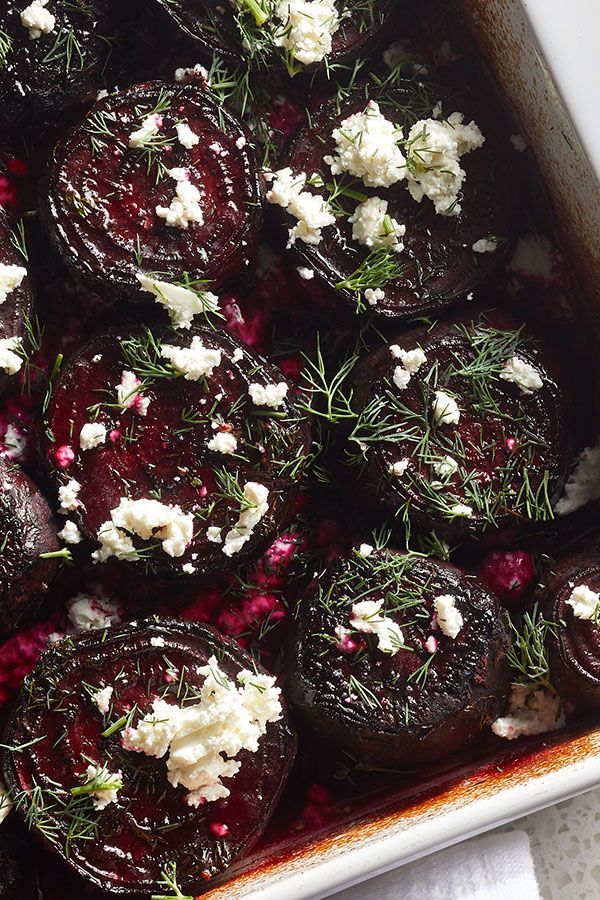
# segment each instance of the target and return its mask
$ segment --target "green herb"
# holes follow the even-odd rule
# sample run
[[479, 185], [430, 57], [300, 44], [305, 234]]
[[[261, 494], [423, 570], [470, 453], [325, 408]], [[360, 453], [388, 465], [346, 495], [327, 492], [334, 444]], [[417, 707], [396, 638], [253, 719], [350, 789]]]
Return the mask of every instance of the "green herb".
[[13, 40], [4, 30], [0, 28], [0, 68], [4, 67], [13, 48]]
[[315, 360], [310, 359], [306, 354], [302, 354], [305, 364], [301, 376], [301, 389], [309, 394], [309, 399], [300, 403], [300, 408], [312, 415], [322, 418], [334, 425], [344, 420], [356, 418], [356, 414], [352, 408], [352, 402], [353, 392], [344, 393], [344, 384], [352, 372], [359, 358], [356, 352], [343, 361], [335, 375], [329, 380], [322, 352], [320, 334], [316, 334], [316, 345]]
[[20, 218], [16, 224], [15, 228], [10, 230], [10, 241], [13, 246], [21, 256], [25, 262], [29, 262], [29, 256], [26, 243], [24, 219]]
[[167, 895], [163, 894], [153, 894], [150, 900], [194, 900], [193, 896], [183, 894], [178, 885], [177, 878], [177, 864], [174, 862], [169, 862], [164, 872], [162, 872], [159, 880], [159, 884], [163, 885], [173, 892]]
[[382, 288], [389, 283], [402, 277], [404, 269], [398, 260], [397, 254], [384, 247], [380, 247], [371, 251], [359, 266], [345, 279], [339, 282], [335, 286], [337, 290], [347, 290], [355, 294], [358, 313], [366, 309], [363, 294], [364, 290]]
[[83, 50], [79, 41], [73, 29], [63, 26], [58, 32], [51, 48], [42, 60], [42, 64], [48, 64], [56, 62], [64, 62], [65, 71], [69, 73], [74, 69], [79, 71], [83, 70], [85, 63], [85, 58]]
[[554, 623], [545, 619], [536, 603], [531, 611], [524, 614], [521, 626], [517, 627], [509, 615], [509, 623], [513, 638], [511, 647], [506, 655], [515, 675], [513, 681], [522, 685], [539, 684], [552, 690], [549, 678], [550, 674], [549, 659], [546, 643], [549, 632], [554, 631], [555, 627]]

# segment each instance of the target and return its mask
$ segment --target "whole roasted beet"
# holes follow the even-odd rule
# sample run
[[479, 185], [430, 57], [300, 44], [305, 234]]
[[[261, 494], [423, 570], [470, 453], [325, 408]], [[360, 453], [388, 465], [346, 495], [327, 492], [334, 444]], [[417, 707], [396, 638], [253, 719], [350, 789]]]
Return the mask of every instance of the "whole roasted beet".
[[522, 551], [496, 551], [487, 555], [479, 569], [479, 576], [486, 585], [500, 600], [504, 604], [510, 607], [519, 604], [533, 587], [535, 576], [535, 566], [533, 558], [529, 553]]
[[0, 132], [28, 131], [42, 124], [53, 124], [70, 111], [92, 101], [102, 82], [102, 70], [108, 51], [106, 36], [108, 0], [76, 0], [72, 2], [53, 2], [44, 10], [39, 2], [27, 4], [26, 0], [8, 0], [3, 6], [2, 25], [0, 32]]
[[353, 558], [340, 563], [321, 577], [318, 588], [303, 599], [288, 656], [287, 681], [288, 695], [314, 730], [370, 765], [423, 765], [467, 746], [502, 710], [511, 679], [506, 658], [508, 638], [501, 608], [480, 583], [446, 563], [391, 551], [375, 551], [363, 545]]
[[547, 631], [551, 681], [561, 696], [578, 706], [600, 709], [600, 549], [596, 546], [580, 554], [561, 560], [539, 592], [545, 619], [552, 624]]
[[56, 558], [42, 558], [42, 554], [54, 553], [59, 547], [56, 532], [56, 524], [50, 507], [38, 488], [17, 465], [8, 463], [4, 457], [0, 457], [0, 486], [2, 497], [0, 509], [0, 529], [1, 541], [0, 564], [0, 633], [14, 628], [33, 611], [52, 578], [57, 565]]
[[25, 260], [15, 247], [15, 233], [10, 220], [4, 211], [0, 210], [0, 389], [6, 386], [22, 367], [22, 359], [19, 353], [27, 336], [27, 327], [32, 318], [33, 294], [26, 268], [23, 264]]
[[157, 571], [200, 577], [220, 575], [258, 556], [282, 529], [290, 513], [308, 450], [309, 430], [294, 404], [291, 389], [277, 368], [242, 348], [223, 331], [200, 325], [181, 333], [162, 325], [151, 329], [126, 324], [101, 333], [84, 345], [69, 361], [56, 381], [48, 415], [48, 462], [59, 484], [62, 508], [88, 537], [102, 543], [96, 557], [101, 563], [111, 556]]
[[262, 204], [254, 155], [246, 129], [227, 111], [217, 106], [208, 93], [193, 85], [174, 85], [155, 82], [135, 86], [98, 101], [86, 118], [55, 147], [49, 178], [41, 193], [42, 218], [47, 232], [66, 264], [96, 289], [119, 300], [142, 298], [138, 274], [158, 273], [169, 281], [204, 282], [217, 287], [237, 272], [252, 253], [262, 219]]
[[173, 875], [185, 893], [198, 892], [208, 879], [220, 873], [257, 840], [271, 816], [293, 760], [296, 745], [285, 705], [273, 680], [240, 648], [207, 626], [155, 619], [90, 633], [86, 637], [60, 642], [44, 654], [34, 672], [26, 679], [5, 740], [9, 748], [32, 742], [27, 754], [4, 750], [4, 778], [17, 808], [40, 840], [86, 879], [116, 893], [166, 894], [163, 874]]
[[404, 333], [361, 359], [353, 375], [353, 406], [358, 415], [345, 445], [345, 459], [355, 477], [357, 495], [363, 504], [427, 530], [433, 529], [449, 540], [488, 534], [495, 541], [507, 541], [532, 524], [551, 521], [571, 450], [570, 391], [564, 373], [545, 344], [530, 337], [524, 327], [507, 316], [490, 312]]

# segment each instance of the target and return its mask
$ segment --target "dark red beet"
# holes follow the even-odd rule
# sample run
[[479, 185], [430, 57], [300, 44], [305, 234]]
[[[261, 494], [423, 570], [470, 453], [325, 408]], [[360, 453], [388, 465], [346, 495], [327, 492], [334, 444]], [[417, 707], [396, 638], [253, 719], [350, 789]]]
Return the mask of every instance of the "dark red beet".
[[39, 125], [55, 123], [68, 112], [92, 101], [102, 82], [102, 69], [108, 50], [108, 43], [101, 38], [106, 32], [107, 0], [92, 0], [50, 3], [47, 11], [55, 18], [54, 29], [34, 39], [30, 38], [29, 29], [22, 24], [21, 15], [28, 6], [27, 0], [9, 0], [3, 5], [2, 28], [0, 35], [0, 132], [29, 131]]
[[[345, 458], [356, 480], [356, 490], [362, 503], [426, 531], [432, 528], [448, 540], [489, 533], [494, 540], [507, 540], [534, 523], [553, 519], [552, 505], [559, 496], [571, 449], [570, 407], [571, 399], [564, 375], [545, 344], [531, 339], [514, 320], [496, 313], [484, 313], [475, 319], [465, 318], [403, 333], [359, 361], [353, 379], [354, 394], [353, 407], [359, 414], [345, 447]], [[534, 368], [543, 381], [541, 388], [526, 394], [517, 383], [499, 378], [507, 362], [516, 356]], [[403, 389], [394, 381], [408, 378], [401, 353], [420, 348], [426, 357]], [[455, 398], [460, 414], [458, 423], [453, 422], [448, 397]], [[442, 423], [436, 423], [434, 408], [437, 399]], [[391, 468], [399, 463], [397, 474]]]
[[596, 615], [589, 620], [576, 616], [572, 605], [568, 602], [575, 588], [585, 586], [595, 593], [600, 593], [600, 550], [596, 546], [586, 552], [561, 560], [538, 593], [541, 602], [544, 618], [554, 624], [547, 631], [547, 643], [549, 651], [550, 677], [554, 686], [563, 697], [578, 706], [600, 709], [600, 604], [596, 608]]
[[36, 867], [33, 863], [31, 849], [28, 843], [16, 828], [13, 816], [0, 827], [0, 900], [39, 900]]
[[479, 570], [479, 576], [489, 589], [505, 604], [509, 606], [519, 603], [532, 587], [535, 577], [535, 566], [531, 554], [521, 551], [496, 551], [488, 555], [484, 560]]
[[[0, 289], [0, 346], [11, 349], [12, 344], [4, 344], [12, 338], [18, 338], [22, 343], [27, 337], [27, 323], [31, 321], [34, 299], [29, 277], [21, 272], [18, 286], [7, 290], [4, 298], [4, 291]], [[16, 234], [7, 215], [0, 209], [0, 280], [6, 266], [16, 266], [22, 269], [27, 268], [24, 259], [15, 246]], [[0, 352], [0, 389], [4, 388], [14, 377], [14, 370], [18, 364], [18, 360], [13, 360], [12, 355], [5, 361], [4, 353]], [[17, 345], [12, 349], [19, 349]]]
[[[225, 332], [201, 326], [181, 334], [163, 326], [152, 331], [128, 325], [101, 333], [84, 345], [70, 360], [57, 380], [48, 416], [48, 432], [53, 436], [46, 453], [59, 485], [74, 479], [81, 485], [73, 517], [83, 532], [93, 540], [123, 497], [154, 499], [195, 515], [194, 536], [183, 555], [172, 556], [162, 550], [158, 535], [151, 541], [134, 540], [150, 570], [207, 577], [229, 571], [258, 556], [274, 538], [292, 513], [296, 485], [301, 475], [308, 450], [308, 425], [299, 417], [290, 392], [277, 409], [255, 405], [249, 395], [249, 385], [285, 385], [279, 369], [241, 348]], [[194, 338], [222, 356], [210, 375], [196, 380], [185, 379], [159, 352], [164, 345], [190, 347]], [[267, 506], [243, 546], [229, 557], [224, 551], [227, 535], [239, 519], [244, 485], [257, 482], [268, 490]], [[106, 427], [106, 440], [94, 449], [81, 450], [81, 427], [94, 421]], [[126, 372], [135, 372], [143, 381], [139, 388], [125, 389], [127, 409], [118, 406], [116, 390]], [[237, 443], [229, 453], [207, 446], [212, 440]], [[223, 528], [219, 543], [207, 539], [208, 528]]]
[[[142, 298], [137, 273], [159, 273], [168, 280], [204, 280], [217, 287], [236, 273], [253, 251], [262, 217], [262, 204], [254, 154], [245, 128], [227, 110], [219, 109], [207, 93], [193, 85], [175, 85], [154, 82], [133, 87], [99, 101], [84, 120], [55, 147], [49, 180], [41, 193], [42, 215], [46, 230], [66, 264], [96, 289], [119, 300]], [[169, 209], [176, 196], [178, 181], [167, 172], [187, 173], [185, 184], [201, 191], [199, 222], [187, 217], [172, 225], [156, 211]], [[159, 130], [143, 139], [140, 147], [129, 147], [130, 138], [152, 114]], [[189, 150], [179, 141], [175, 125], [188, 125], [194, 135], [182, 138], [187, 142], [199, 139]]]
[[56, 533], [56, 524], [50, 507], [35, 484], [16, 465], [8, 463], [4, 457], [0, 457], [0, 471], [2, 503], [0, 507], [0, 530], [2, 549], [0, 556], [0, 632], [14, 629], [34, 610], [43, 593], [48, 587], [57, 565], [56, 559], [41, 559], [39, 554], [52, 553], [59, 548]]
[[[349, 753], [374, 765], [422, 765], [465, 747], [501, 712], [511, 680], [506, 655], [508, 637], [499, 604], [477, 580], [465, 576], [456, 568], [436, 560], [409, 557], [395, 552], [382, 551], [340, 563], [324, 576], [317, 591], [303, 599], [288, 657], [287, 694], [314, 729]], [[351, 628], [352, 606], [360, 601], [384, 601], [380, 611], [400, 626], [405, 647], [392, 655], [379, 649], [377, 637]], [[434, 599], [446, 595], [453, 596], [464, 623], [455, 639], [443, 634], [434, 611]], [[349, 629], [339, 637], [336, 628]]]
[[[152, 709], [152, 701], [158, 697], [176, 705], [196, 703], [206, 675], [198, 671], [215, 655], [221, 672], [229, 679], [254, 666], [251, 656], [207, 626], [153, 619], [62, 642], [44, 654], [35, 671], [26, 679], [17, 708], [7, 730], [5, 743], [14, 746], [33, 741], [28, 753], [4, 752], [4, 778], [24, 817], [30, 814], [33, 831], [45, 844], [85, 878], [115, 893], [164, 894], [158, 879], [175, 862], [179, 885], [187, 893], [199, 891], [208, 879], [219, 874], [257, 840], [271, 816], [294, 757], [295, 742], [285, 705], [280, 720], [266, 725], [266, 733], [259, 738], [257, 752], [241, 751], [235, 757], [242, 765], [237, 773], [223, 782], [231, 794], [195, 807], [186, 804], [187, 791], [168, 782], [165, 760], [123, 748], [125, 716], [130, 729]], [[111, 773], [121, 770], [123, 783], [115, 802], [98, 811], [88, 793], [74, 798], [69, 791], [85, 781], [87, 764], [104, 765]], [[94, 687], [114, 686], [109, 711], [103, 715], [91, 699]], [[76, 837], [86, 827], [88, 840]], [[30, 790], [37, 784], [37, 798]]]
[[[342, 195], [337, 199], [346, 213], [334, 225], [323, 228], [321, 241], [314, 247], [298, 239], [293, 247], [303, 263], [313, 269], [319, 277], [359, 309], [369, 308], [363, 292], [367, 288], [382, 288], [385, 295], [371, 308], [376, 314], [397, 318], [408, 318], [442, 309], [460, 300], [490, 274], [505, 253], [501, 246], [512, 234], [513, 198], [505, 162], [495, 137], [497, 123], [490, 121], [488, 112], [467, 92], [454, 93], [415, 81], [405, 81], [396, 86], [379, 89], [370, 84], [359, 89], [338, 108], [337, 101], [329, 102], [311, 116], [311, 127], [302, 131], [294, 141], [285, 163], [295, 173], [318, 173], [326, 184], [332, 184], [332, 174], [323, 157], [334, 153], [335, 145], [332, 133], [346, 117], [364, 111], [368, 99], [378, 102], [384, 115], [403, 129], [405, 138], [416, 121], [432, 116], [433, 109], [442, 97], [445, 116], [461, 111], [467, 123], [473, 118], [483, 131], [486, 141], [482, 147], [462, 157], [459, 163], [467, 174], [460, 199], [462, 211], [457, 217], [437, 214], [431, 201], [426, 198], [420, 203], [413, 200], [404, 180], [389, 187], [368, 188], [361, 180], [346, 176], [336, 176], [346, 189], [366, 197], [378, 196], [388, 201], [388, 214], [406, 227], [403, 252], [392, 255], [401, 269], [400, 275], [391, 279], [360, 275], [361, 289], [341, 284], [357, 273], [371, 251], [352, 237], [353, 226], [347, 220], [356, 207], [356, 199]], [[477, 241], [491, 235], [502, 238], [495, 253], [476, 253], [471, 249]], [[290, 216], [287, 224], [296, 224]]]

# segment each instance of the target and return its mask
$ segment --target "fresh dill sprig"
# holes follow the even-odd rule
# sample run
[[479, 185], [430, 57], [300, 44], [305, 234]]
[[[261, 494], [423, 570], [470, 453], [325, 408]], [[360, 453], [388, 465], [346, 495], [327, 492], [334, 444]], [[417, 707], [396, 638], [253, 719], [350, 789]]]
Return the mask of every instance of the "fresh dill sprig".
[[545, 619], [536, 603], [531, 611], [524, 614], [521, 627], [516, 626], [509, 615], [509, 624], [512, 634], [512, 644], [507, 654], [507, 658], [514, 674], [513, 682], [524, 685], [539, 684], [551, 690], [549, 657], [546, 642], [549, 631], [555, 629], [554, 623]]
[[183, 894], [178, 885], [177, 878], [177, 866], [176, 862], [169, 862], [166, 867], [165, 871], [161, 872], [161, 876], [159, 880], [159, 884], [163, 885], [172, 892], [169, 894], [153, 894], [150, 900], [194, 900], [193, 896]]
[[327, 374], [326, 367], [322, 352], [320, 334], [317, 332], [316, 341], [315, 359], [312, 359], [305, 354], [301, 354], [305, 363], [301, 376], [301, 389], [309, 395], [307, 401], [302, 401], [298, 404], [303, 411], [326, 420], [332, 424], [338, 423], [344, 420], [356, 418], [356, 414], [352, 408], [352, 391], [344, 393], [343, 386], [353, 370], [359, 357], [356, 353], [351, 355], [342, 363], [333, 377], [329, 379]]
[[25, 262], [29, 262], [29, 255], [26, 242], [24, 218], [20, 218], [13, 229], [10, 229], [10, 242]]
[[42, 64], [49, 64], [55, 62], [64, 62], [65, 72], [69, 73], [74, 69], [78, 71], [82, 71], [85, 65], [85, 56], [81, 45], [73, 29], [63, 25], [59, 30], [52, 46], [42, 60]]
[[13, 47], [13, 41], [9, 34], [0, 28], [0, 68], [4, 67], [11, 52]]
[[161, 342], [146, 325], [141, 336], [121, 340], [120, 345], [123, 359], [126, 365], [142, 380], [143, 384], [136, 387], [135, 392], [140, 392], [151, 383], [158, 379], [172, 379], [178, 377], [178, 373], [171, 364], [164, 360], [161, 354]]
[[352, 292], [355, 296], [358, 312], [365, 310], [364, 290], [382, 288], [391, 282], [402, 277], [404, 270], [395, 253], [385, 247], [378, 247], [370, 252], [358, 267], [346, 278], [335, 285], [337, 290], [344, 290]]

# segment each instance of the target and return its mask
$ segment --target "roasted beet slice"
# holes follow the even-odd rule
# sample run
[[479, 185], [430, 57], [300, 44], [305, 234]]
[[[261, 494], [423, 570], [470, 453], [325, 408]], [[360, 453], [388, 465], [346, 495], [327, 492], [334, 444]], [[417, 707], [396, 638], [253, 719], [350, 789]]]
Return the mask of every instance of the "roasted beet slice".
[[[45, 653], [25, 682], [4, 742], [13, 748], [31, 741], [28, 753], [4, 752], [4, 777], [15, 804], [41, 840], [85, 878], [113, 892], [162, 894], [160, 876], [176, 865], [178, 885], [187, 893], [199, 890], [208, 879], [220, 873], [257, 840], [271, 816], [294, 757], [295, 742], [286, 707], [274, 683], [246, 652], [207, 626], [155, 619], [92, 633], [83, 638], [63, 641]], [[187, 735], [188, 763], [174, 759], [182, 740], [181, 712], [211, 714], [212, 761], [201, 753], [207, 726], [198, 724]], [[121, 778], [116, 797], [107, 790], [92, 794], [100, 775], [85, 788], [89, 765]], [[257, 730], [255, 749], [232, 749], [238, 718]], [[152, 740], [163, 740], [163, 748], [154, 743], [154, 755], [132, 749], [141, 745], [138, 727], [143, 717]], [[197, 765], [206, 775], [195, 798], [190, 798], [192, 767]], [[236, 693], [246, 713], [223, 711], [229, 692]], [[167, 733], [165, 723], [170, 714], [178, 717], [179, 724]], [[238, 677], [242, 671], [250, 672], [247, 686]], [[178, 765], [180, 786], [172, 786]]]
[[[108, 0], [53, 0], [43, 9], [38, 2], [29, 4], [24, 0], [8, 0], [4, 5], [0, 34], [0, 132], [27, 131], [41, 124], [52, 124], [69, 111], [91, 101], [101, 86], [103, 65], [108, 52], [108, 43], [105, 39]], [[37, 19], [42, 27], [34, 27]]]
[[525, 328], [506, 316], [491, 312], [402, 333], [361, 360], [355, 370], [353, 407], [358, 414], [344, 447], [345, 461], [356, 480], [356, 490], [362, 503], [425, 530], [432, 529], [450, 540], [490, 533], [494, 540], [508, 540], [527, 527], [551, 520], [571, 450], [570, 410], [572, 403], [568, 381], [547, 345], [531, 336]]
[[28, 328], [31, 323], [33, 306], [33, 291], [27, 271], [25, 258], [26, 250], [22, 244], [23, 254], [17, 248], [23, 237], [17, 227], [13, 225], [6, 214], [0, 209], [0, 389], [6, 386], [23, 366], [23, 350]]
[[449, 564], [390, 551], [374, 551], [364, 544], [353, 558], [339, 563], [321, 578], [318, 588], [302, 600], [288, 660], [287, 693], [313, 728], [351, 754], [372, 764], [384, 765], [422, 765], [470, 744], [502, 710], [510, 680], [506, 654], [508, 639], [502, 613], [495, 598], [477, 581]]
[[0, 632], [13, 629], [32, 611], [46, 589], [56, 568], [57, 562], [54, 558], [41, 558], [41, 554], [50, 554], [59, 549], [56, 533], [56, 524], [50, 507], [38, 488], [17, 465], [8, 463], [5, 458], [0, 456], [0, 471], [2, 504], [0, 508], [0, 533], [1, 537], [0, 568]]
[[48, 233], [66, 264], [100, 291], [119, 299], [141, 299], [138, 271], [156, 272], [170, 280], [207, 281], [217, 287], [237, 272], [251, 254], [260, 228], [262, 204], [254, 154], [245, 128], [228, 111], [218, 108], [207, 93], [192, 85], [177, 86], [156, 82], [138, 85], [98, 101], [86, 118], [55, 147], [49, 180], [41, 194], [42, 216]]
[[[121, 535], [133, 537], [138, 553], [124, 545], [114, 553], [100, 549], [100, 562], [112, 554], [132, 563], [138, 557], [148, 569], [203, 577], [229, 571], [261, 553], [285, 523], [293, 505], [295, 485], [301, 475], [308, 450], [308, 427], [294, 405], [291, 389], [277, 368], [240, 347], [225, 333], [202, 325], [182, 334], [167, 327], [147, 328], [123, 326], [103, 332], [84, 345], [71, 359], [56, 382], [48, 417], [48, 459], [62, 488], [63, 509], [88, 537], [98, 541], [100, 533], [111, 543], [117, 535], [106, 525], [123, 498], [145, 501], [129, 511], [137, 521], [122, 522]], [[173, 506], [179, 511], [170, 525], [157, 523]]]
[[[407, 318], [438, 310], [462, 299], [497, 266], [512, 233], [514, 173], [509, 173], [497, 134], [497, 124], [481, 102], [467, 89], [454, 90], [407, 80], [399, 83], [392, 77], [382, 85], [365, 84], [340, 105], [339, 100], [328, 102], [311, 116], [311, 125], [299, 133], [285, 162], [295, 177], [305, 172], [311, 184], [307, 190], [330, 200], [330, 208], [336, 217], [335, 223], [323, 227], [319, 243], [306, 243], [298, 236], [293, 247], [303, 263], [362, 312], [365, 308], [383, 316]], [[466, 174], [458, 199], [462, 212], [450, 215], [437, 213], [431, 199], [413, 200], [402, 174], [424, 160], [428, 151], [420, 149], [415, 138], [404, 144], [398, 135], [398, 147], [411, 164], [397, 166], [384, 157], [376, 162], [375, 175], [366, 181], [385, 186], [366, 186], [365, 180], [344, 172], [335, 176], [324, 158], [335, 157], [334, 128], [347, 135], [347, 118], [365, 112], [368, 121], [381, 115], [401, 129], [405, 140], [415, 123], [432, 119], [442, 122], [457, 112], [463, 114], [465, 125], [474, 120], [485, 138], [484, 145], [460, 157], [459, 164]], [[373, 210], [365, 206], [362, 225], [350, 223], [360, 204], [376, 198], [387, 203], [384, 220], [382, 211], [372, 224]], [[403, 179], [389, 185], [380, 179], [387, 166]], [[348, 135], [351, 146], [361, 147], [361, 130]], [[389, 142], [389, 135], [372, 136], [374, 146]], [[288, 226], [297, 224], [294, 217], [286, 216]], [[443, 163], [429, 168], [446, 170]], [[400, 240], [405, 249], [397, 251]]]
[[545, 620], [553, 624], [547, 630], [551, 680], [561, 696], [578, 706], [600, 708], [600, 549], [595, 547], [579, 555], [562, 560], [539, 592]]

